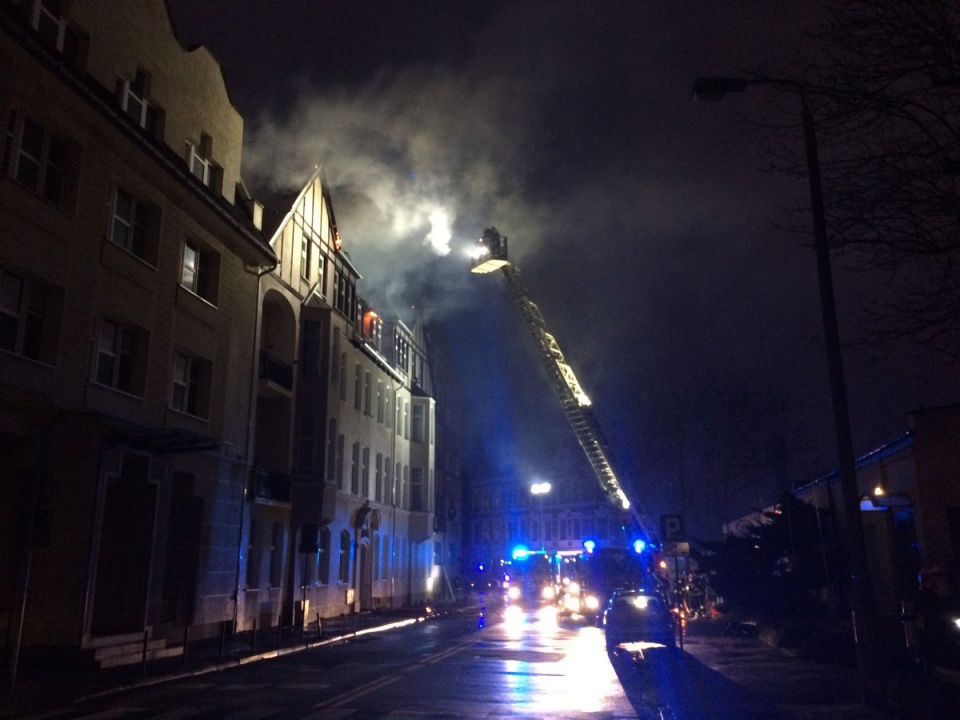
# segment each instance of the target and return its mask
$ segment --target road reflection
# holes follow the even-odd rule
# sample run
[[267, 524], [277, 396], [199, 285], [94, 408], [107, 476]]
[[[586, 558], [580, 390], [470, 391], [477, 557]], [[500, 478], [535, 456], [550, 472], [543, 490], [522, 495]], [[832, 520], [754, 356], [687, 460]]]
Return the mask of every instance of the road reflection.
[[484, 634], [487, 640], [502, 642], [502, 670], [504, 674], [505, 701], [512, 711], [538, 717], [569, 717], [584, 713], [609, 713], [615, 716], [633, 716], [633, 709], [606, 654], [603, 633], [600, 628], [562, 625], [558, 621], [556, 609], [551, 606], [527, 607], [511, 604], [503, 608], [502, 623], [487, 627]]

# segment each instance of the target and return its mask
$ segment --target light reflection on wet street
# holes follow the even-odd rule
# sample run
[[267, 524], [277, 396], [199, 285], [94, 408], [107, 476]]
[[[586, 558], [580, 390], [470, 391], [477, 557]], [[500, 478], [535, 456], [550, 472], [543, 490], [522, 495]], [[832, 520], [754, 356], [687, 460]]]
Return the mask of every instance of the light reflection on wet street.
[[503, 622], [488, 627], [474, 652], [477, 657], [488, 662], [489, 672], [504, 674], [502, 703], [516, 713], [533, 717], [580, 717], [586, 715], [615, 718], [636, 716], [607, 657], [602, 628], [558, 624], [555, 608], [548, 607], [526, 610], [516, 606], [508, 606], [504, 611]]

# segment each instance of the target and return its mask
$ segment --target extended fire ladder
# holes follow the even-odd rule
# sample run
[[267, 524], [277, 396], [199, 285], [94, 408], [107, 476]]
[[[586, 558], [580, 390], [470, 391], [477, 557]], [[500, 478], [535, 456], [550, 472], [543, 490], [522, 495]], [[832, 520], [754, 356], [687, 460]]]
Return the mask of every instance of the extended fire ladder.
[[501, 268], [536, 344], [539, 355], [564, 412], [604, 493], [613, 505], [629, 512], [643, 533], [650, 538], [645, 516], [636, 502], [629, 499], [610, 462], [610, 455], [590, 410], [591, 401], [580, 385], [573, 370], [566, 361], [554, 336], [547, 331], [546, 324], [538, 307], [532, 300], [516, 266], [510, 263], [507, 256], [507, 239], [494, 228], [485, 229], [471, 269], [473, 273], [489, 273]]

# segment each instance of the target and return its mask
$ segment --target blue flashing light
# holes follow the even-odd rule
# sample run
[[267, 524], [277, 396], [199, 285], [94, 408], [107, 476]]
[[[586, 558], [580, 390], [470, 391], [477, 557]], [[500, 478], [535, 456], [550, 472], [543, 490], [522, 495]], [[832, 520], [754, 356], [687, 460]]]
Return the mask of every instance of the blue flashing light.
[[633, 547], [634, 551], [639, 554], [645, 550], [646, 546], [645, 541], [641, 539], [634, 540]]
[[529, 549], [523, 545], [519, 545], [514, 548], [511, 555], [513, 559], [518, 560], [526, 558], [530, 553]]
[[596, 542], [593, 540], [585, 540], [583, 545], [587, 553], [592, 553], [596, 547]]

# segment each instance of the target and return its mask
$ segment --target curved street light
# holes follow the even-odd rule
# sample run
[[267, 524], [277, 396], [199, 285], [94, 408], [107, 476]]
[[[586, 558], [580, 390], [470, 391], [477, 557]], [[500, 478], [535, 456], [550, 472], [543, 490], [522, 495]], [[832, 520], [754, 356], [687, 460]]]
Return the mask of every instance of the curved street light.
[[874, 645], [875, 626], [872, 607], [868, 600], [867, 562], [860, 511], [860, 495], [858, 486], [836, 308], [815, 123], [808, 103], [806, 86], [794, 80], [758, 77], [754, 78], [711, 76], [696, 79], [693, 88], [694, 101], [720, 101], [727, 93], [744, 91], [751, 85], [764, 85], [795, 93], [800, 99], [802, 124], [812, 216], [814, 245], [817, 261], [822, 320], [824, 331], [841, 486], [842, 504], [850, 556], [854, 636], [861, 673], [867, 649]]

